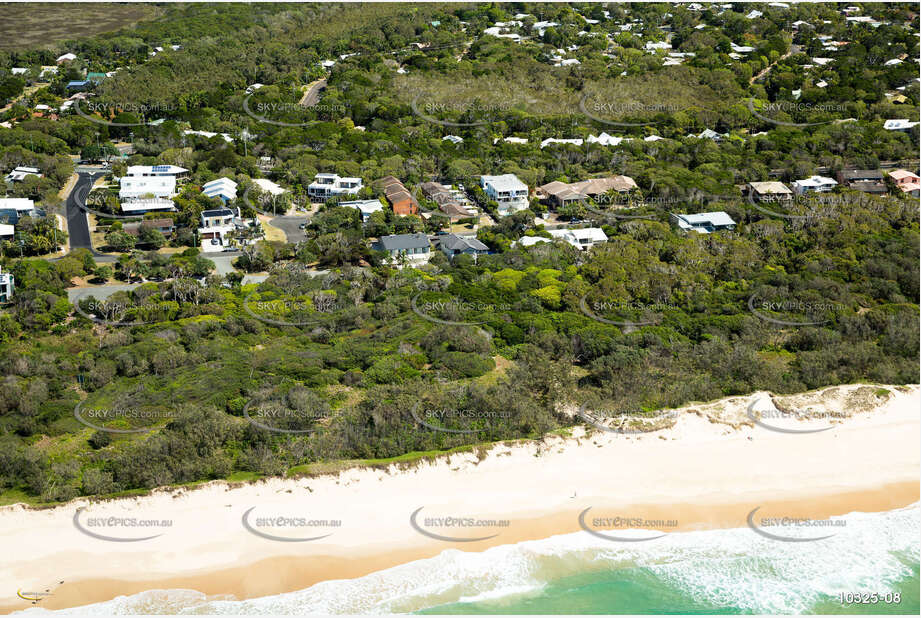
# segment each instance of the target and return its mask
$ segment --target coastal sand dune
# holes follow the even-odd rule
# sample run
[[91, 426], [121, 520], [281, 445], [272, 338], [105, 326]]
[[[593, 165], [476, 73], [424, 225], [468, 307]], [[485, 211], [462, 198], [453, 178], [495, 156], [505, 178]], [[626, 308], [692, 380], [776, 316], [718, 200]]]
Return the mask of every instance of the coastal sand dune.
[[918, 386], [847, 385], [787, 397], [763, 393], [688, 406], [664, 414], [665, 428], [645, 433], [606, 432], [607, 422], [575, 428], [570, 436], [495, 445], [485, 454], [459, 453], [407, 469], [353, 469], [325, 477], [266, 480], [240, 486], [217, 481], [195, 489], [162, 489], [144, 497], [97, 502], [81, 499], [60, 507], [35, 510], [19, 505], [0, 508], [0, 545], [5, 549], [0, 574], [8, 586], [0, 595], [0, 610], [6, 612], [31, 606], [15, 592], [49, 593], [38, 603], [45, 608], [71, 607], [157, 588], [189, 588], [209, 594], [248, 598], [300, 589], [323, 580], [354, 577], [453, 548], [469, 551], [580, 530], [580, 513], [645, 521], [648, 525], [626, 527], [663, 531], [742, 527], [753, 508], [777, 516], [821, 518], [856, 511], [884, 511], [918, 502], [921, 459], [921, 393]]

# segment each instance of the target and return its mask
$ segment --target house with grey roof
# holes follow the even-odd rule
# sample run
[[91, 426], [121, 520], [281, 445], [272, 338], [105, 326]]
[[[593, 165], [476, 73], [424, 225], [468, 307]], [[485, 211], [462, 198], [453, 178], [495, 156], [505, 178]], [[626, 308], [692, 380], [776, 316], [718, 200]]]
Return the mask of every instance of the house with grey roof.
[[488, 247], [480, 241], [475, 238], [462, 236], [455, 234], [447, 234], [439, 237], [439, 247], [444, 254], [450, 258], [463, 254], [472, 256], [476, 259], [476, 256], [488, 253]]
[[715, 231], [726, 230], [734, 230], [736, 225], [735, 221], [726, 213], [721, 211], [693, 214], [684, 214], [672, 213], [670, 217], [673, 223], [682, 231], [694, 231], [703, 234], [708, 234]]
[[411, 265], [427, 263], [431, 255], [431, 246], [428, 236], [423, 233], [414, 233], [410, 234], [400, 234], [383, 236], [371, 246], [374, 250], [387, 252], [388, 256], [387, 261], [399, 265], [403, 258]]

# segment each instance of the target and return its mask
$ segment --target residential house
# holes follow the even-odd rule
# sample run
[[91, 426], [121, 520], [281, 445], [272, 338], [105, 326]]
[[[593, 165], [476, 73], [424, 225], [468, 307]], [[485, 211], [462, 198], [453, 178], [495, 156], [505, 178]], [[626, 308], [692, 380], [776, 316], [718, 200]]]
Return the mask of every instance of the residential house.
[[165, 211], [175, 211], [175, 206], [172, 200], [164, 197], [145, 197], [138, 196], [120, 201], [120, 207], [123, 213], [127, 215], [142, 215], [150, 212]]
[[320, 173], [315, 176], [314, 181], [308, 187], [308, 196], [313, 199], [319, 201], [325, 201], [330, 198], [338, 197], [348, 195], [356, 195], [363, 187], [363, 183], [361, 178], [351, 177], [341, 177], [337, 174], [329, 173]]
[[833, 190], [838, 184], [834, 179], [817, 175], [808, 178], [797, 180], [792, 183], [793, 189], [796, 194], [801, 195], [810, 192], [827, 192]]
[[197, 230], [203, 252], [221, 251], [228, 244], [230, 234], [236, 230], [245, 227], [240, 217], [239, 209], [224, 208], [211, 209], [203, 211], [200, 216], [201, 225]]
[[167, 199], [176, 195], [176, 176], [134, 176], [128, 175], [120, 178], [119, 199], [123, 201], [145, 198], [162, 198]]
[[136, 165], [127, 167], [126, 176], [137, 177], [163, 177], [168, 176], [177, 177], [181, 177], [188, 173], [187, 169], [178, 166], [170, 165]]
[[11, 273], [6, 273], [2, 272], [2, 267], [0, 267], [0, 302], [9, 302], [12, 298], [15, 288], [15, 276]]
[[438, 204], [442, 212], [450, 218], [452, 222], [458, 220], [477, 216], [476, 210], [470, 206], [468, 201], [461, 191], [452, 189], [436, 182], [427, 182], [420, 185], [420, 189], [425, 198]]
[[40, 178], [43, 177], [39, 169], [35, 167], [23, 166], [19, 166], [12, 170], [5, 178], [6, 182], [22, 182], [27, 175], [34, 175]]
[[766, 182], [752, 182], [748, 183], [747, 188], [749, 192], [749, 196], [757, 202], [768, 201], [772, 202], [792, 200], [793, 193], [783, 183], [776, 181], [768, 181]]
[[86, 78], [86, 80], [96, 85], [100, 84], [106, 78], [106, 74], [99, 72], [88, 72]]
[[673, 213], [670, 215], [673, 223], [682, 231], [695, 231], [702, 234], [706, 234], [722, 230], [734, 230], [736, 224], [726, 212], [719, 211], [694, 214], [683, 214]]
[[883, 195], [889, 193], [884, 181], [884, 177], [881, 171], [877, 170], [843, 170], [838, 173], [838, 179], [840, 183], [852, 189], [871, 194]]
[[340, 201], [339, 206], [344, 207], [350, 207], [357, 208], [360, 212], [362, 222], [367, 222], [373, 213], [383, 211], [383, 205], [379, 199], [371, 199], [369, 200], [361, 200], [341, 202]]
[[387, 176], [375, 181], [374, 186], [379, 190], [383, 192], [395, 215], [401, 216], [416, 215], [420, 212], [418, 202], [414, 196], [408, 191], [401, 181], [392, 176]]
[[23, 198], [0, 198], [0, 211], [11, 211], [15, 213], [15, 220], [25, 216], [35, 216], [36, 210], [33, 199]]
[[223, 177], [206, 183], [202, 186], [202, 193], [211, 198], [216, 197], [220, 199], [225, 203], [229, 202], [237, 197], [237, 183], [227, 177]]
[[588, 228], [566, 229], [549, 230], [549, 232], [554, 239], [564, 240], [580, 250], [585, 251], [596, 245], [607, 242], [608, 238], [601, 228], [593, 227]]
[[407, 234], [389, 235], [381, 237], [378, 241], [372, 244], [372, 248], [379, 251], [383, 251], [389, 254], [388, 260], [398, 265], [403, 257], [410, 264], [426, 263], [430, 259], [431, 247], [427, 234], [421, 233]]
[[488, 253], [488, 247], [480, 241], [473, 237], [467, 237], [454, 234], [439, 235], [439, 246], [443, 253], [450, 258], [460, 255], [470, 255], [476, 258], [476, 256]]
[[529, 208], [528, 195], [528, 187], [513, 174], [494, 175], [481, 175], [481, 185], [488, 198], [497, 202], [499, 216], [506, 216]]
[[913, 197], [917, 197], [921, 196], [921, 179], [918, 175], [903, 169], [900, 169], [889, 172], [889, 176], [903, 193], [907, 193]]
[[913, 122], [908, 119], [890, 119], [885, 121], [883, 127], [887, 130], [906, 132], [908, 132], [913, 128], [919, 125], [919, 122]]
[[15, 226], [8, 224], [0, 223], [0, 241], [10, 240], [14, 238], [15, 232]]
[[274, 197], [276, 197], [288, 191], [284, 188], [268, 179], [259, 178], [252, 180], [261, 190], [270, 194]]
[[155, 229], [161, 233], [164, 237], [168, 237], [173, 234], [175, 227], [173, 219], [164, 218], [158, 219], [150, 219], [138, 222], [125, 223], [123, 226], [123, 231], [134, 236], [139, 236], [141, 231], [145, 229]]
[[58, 65], [75, 60], [78, 57], [72, 53], [66, 53], [56, 58], [56, 62]]
[[71, 91], [84, 91], [90, 86], [90, 82], [86, 80], [71, 80], [66, 85], [66, 90]]
[[537, 196], [541, 201], [557, 208], [576, 203], [582, 202], [587, 198], [595, 198], [610, 191], [614, 191], [618, 193], [625, 193], [639, 188], [634, 180], [627, 176], [618, 175], [609, 177], [581, 181], [574, 183], [564, 183], [557, 180], [538, 187]]

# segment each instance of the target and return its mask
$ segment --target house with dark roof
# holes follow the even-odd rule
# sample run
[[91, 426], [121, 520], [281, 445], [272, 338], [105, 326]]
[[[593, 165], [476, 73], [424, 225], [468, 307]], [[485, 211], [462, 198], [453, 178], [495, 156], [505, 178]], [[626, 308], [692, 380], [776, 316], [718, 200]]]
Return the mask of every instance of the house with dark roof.
[[884, 174], [879, 170], [843, 170], [838, 173], [838, 181], [851, 189], [871, 194], [883, 195], [888, 193], [888, 189], [884, 181]]
[[480, 241], [473, 237], [467, 237], [454, 234], [445, 234], [438, 237], [439, 247], [444, 254], [452, 259], [458, 255], [470, 255], [474, 257], [488, 253], [488, 247]]
[[142, 230], [149, 229], [155, 229], [160, 232], [165, 237], [171, 236], [174, 231], [175, 227], [173, 219], [167, 218], [161, 218], [157, 219], [150, 219], [137, 222], [125, 223], [123, 226], [123, 231], [134, 236], [139, 236]]
[[452, 222], [458, 220], [477, 216], [476, 211], [466, 204], [460, 202], [458, 198], [460, 191], [453, 191], [447, 187], [437, 182], [427, 182], [420, 185], [420, 190], [425, 198], [436, 203], [442, 212], [450, 218]]
[[423, 233], [414, 233], [383, 236], [371, 245], [374, 250], [387, 252], [388, 256], [387, 261], [399, 265], [403, 258], [410, 264], [418, 264], [427, 263], [431, 255], [431, 246], [428, 236]]

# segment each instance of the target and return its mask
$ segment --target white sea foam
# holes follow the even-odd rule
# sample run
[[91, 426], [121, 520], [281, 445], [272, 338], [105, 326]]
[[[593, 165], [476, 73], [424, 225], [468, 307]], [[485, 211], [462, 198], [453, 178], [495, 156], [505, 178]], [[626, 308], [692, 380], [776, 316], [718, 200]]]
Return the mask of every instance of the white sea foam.
[[[151, 591], [60, 612], [85, 615], [153, 613], [207, 614], [404, 613], [449, 603], [478, 601], [539, 593], [543, 587], [559, 577], [638, 566], [662, 580], [665, 585], [683, 590], [699, 602], [719, 606], [731, 606], [757, 613], [792, 613], [805, 611], [824, 595], [859, 590], [883, 591], [911, 573], [901, 555], [917, 561], [921, 546], [921, 503], [886, 513], [853, 513], [843, 517], [847, 523], [831, 538], [814, 542], [788, 543], [764, 538], [747, 528], [676, 533], [644, 543], [622, 543], [607, 541], [582, 532], [491, 548], [478, 554], [449, 549], [430, 559], [416, 561], [354, 579], [322, 582], [304, 590], [242, 601], [211, 599], [189, 590]], [[25, 613], [44, 612], [41, 608], [31, 608]]]

